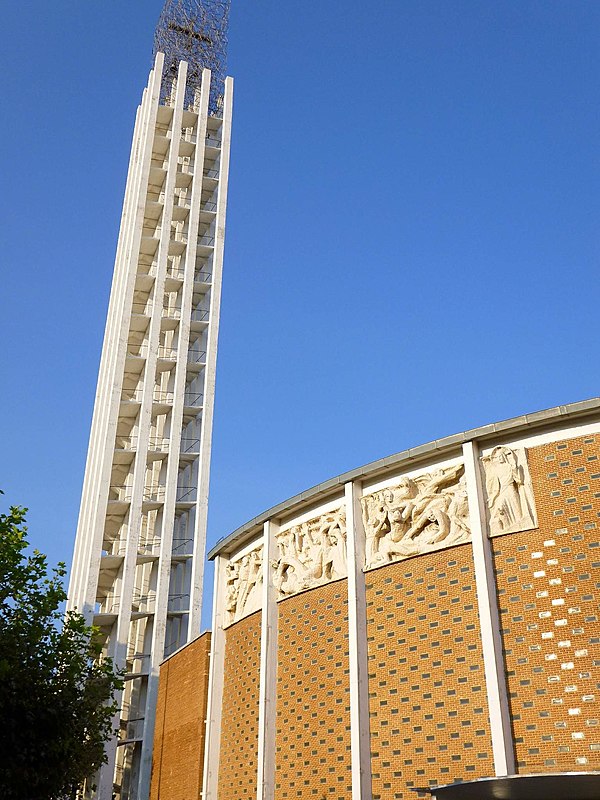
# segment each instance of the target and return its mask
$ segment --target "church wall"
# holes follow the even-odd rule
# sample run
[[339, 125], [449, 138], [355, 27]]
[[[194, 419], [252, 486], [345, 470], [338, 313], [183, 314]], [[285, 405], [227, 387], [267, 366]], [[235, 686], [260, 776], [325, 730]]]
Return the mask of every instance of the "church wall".
[[532, 531], [501, 536], [493, 540], [493, 547], [514, 739], [519, 772], [545, 772], [555, 769], [567, 771], [600, 769], [600, 625], [598, 615], [600, 603], [600, 537], [598, 529], [600, 510], [600, 490], [599, 435], [556, 441], [529, 449], [528, 457], [540, 527]]
[[218, 793], [205, 778], [205, 800], [316, 798], [320, 800], [408, 800], [416, 787], [508, 774], [600, 769], [600, 630], [598, 620], [600, 580], [600, 467], [600, 401], [591, 401], [463, 434], [386, 459], [311, 489], [248, 523], [217, 546], [210, 557], [217, 557], [211, 700], [207, 721], [206, 775], [218, 775]]
[[202, 784], [206, 707], [208, 686], [211, 634], [207, 631], [161, 665], [155, 727], [150, 800], [187, 800], [198, 797]]
[[371, 757], [373, 800], [388, 800], [413, 797], [412, 788], [427, 785], [431, 779], [442, 784], [456, 780], [468, 780], [489, 775], [493, 769], [485, 679], [477, 605], [473, 560], [470, 545], [460, 545], [452, 548], [411, 558], [367, 573], [366, 593], [369, 681]]
[[352, 789], [350, 750], [350, 723], [347, 580], [339, 580], [280, 601], [278, 626], [275, 800], [290, 800], [294, 798], [312, 798], [334, 800], [350, 800]]
[[256, 796], [257, 751], [258, 747], [258, 712], [260, 657], [261, 612], [256, 612], [228, 629], [226, 633], [225, 668], [223, 682], [222, 719], [218, 787], [218, 800], [231, 800]]

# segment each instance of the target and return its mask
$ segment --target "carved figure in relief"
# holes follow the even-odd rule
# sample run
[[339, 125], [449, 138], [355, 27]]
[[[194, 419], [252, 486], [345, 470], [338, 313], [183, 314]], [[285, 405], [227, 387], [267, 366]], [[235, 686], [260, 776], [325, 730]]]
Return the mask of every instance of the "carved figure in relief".
[[405, 545], [400, 544], [407, 534], [409, 523], [415, 508], [415, 500], [419, 492], [417, 484], [411, 478], [402, 478], [395, 490], [386, 489], [363, 498], [363, 518], [365, 523], [366, 539], [366, 560], [368, 564], [390, 560], [396, 554], [401, 554], [405, 549]]
[[228, 622], [232, 623], [260, 608], [262, 584], [262, 548], [245, 555], [239, 560], [228, 564], [226, 568], [226, 591], [225, 608], [228, 615]]
[[296, 593], [307, 587], [301, 583], [300, 577], [303, 572], [303, 567], [298, 560], [289, 557], [278, 561], [272, 561], [271, 564], [274, 571], [273, 578], [273, 584], [277, 588], [280, 595], [288, 595]]
[[393, 503], [393, 492], [377, 492], [362, 498], [362, 504], [363, 518], [366, 538], [365, 543], [365, 557], [368, 565], [376, 562], [380, 551], [380, 539], [391, 532], [391, 525], [388, 515], [388, 504]]
[[225, 609], [229, 618], [234, 618], [236, 609], [238, 589], [237, 570], [236, 565], [229, 563], [226, 566], [226, 588]]
[[468, 508], [462, 465], [455, 465], [416, 477], [401, 479], [397, 486], [384, 489], [362, 498], [363, 518], [366, 536], [366, 567], [373, 567], [412, 555], [469, 540], [470, 534]]
[[346, 557], [345, 512], [341, 509], [337, 511], [297, 525], [281, 533], [277, 538], [280, 559], [272, 562], [274, 584], [277, 588], [280, 596], [287, 596], [323, 583], [343, 577], [347, 574]]
[[[535, 513], [530, 480], [519, 460], [520, 453], [504, 446], [498, 446], [493, 449], [489, 455], [481, 457], [484, 467], [490, 530], [491, 534], [504, 533], [530, 529], [535, 526]], [[521, 460], [526, 464], [525, 454], [522, 450]]]
[[246, 609], [255, 610], [255, 606], [260, 604], [260, 585], [262, 585], [262, 554], [258, 551], [253, 551], [242, 559], [239, 575], [239, 593], [236, 611], [236, 618], [242, 615]]

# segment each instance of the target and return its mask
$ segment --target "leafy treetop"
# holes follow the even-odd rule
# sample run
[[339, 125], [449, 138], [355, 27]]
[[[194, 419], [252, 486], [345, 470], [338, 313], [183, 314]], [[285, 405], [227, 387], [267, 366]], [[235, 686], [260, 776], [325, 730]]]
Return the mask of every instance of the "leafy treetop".
[[49, 574], [46, 556], [37, 551], [27, 552], [25, 508], [11, 507], [8, 514], [0, 514], [0, 721], [0, 783], [3, 800], [62, 800], [75, 797], [79, 785], [93, 774], [105, 759], [104, 744], [113, 735], [112, 722], [116, 710], [115, 692], [123, 687], [120, 676], [115, 674], [111, 660], [102, 656], [102, 638], [98, 629], [88, 626], [80, 614], [72, 612], [63, 617], [61, 609], [67, 596], [62, 584], [66, 569], [62, 563]]

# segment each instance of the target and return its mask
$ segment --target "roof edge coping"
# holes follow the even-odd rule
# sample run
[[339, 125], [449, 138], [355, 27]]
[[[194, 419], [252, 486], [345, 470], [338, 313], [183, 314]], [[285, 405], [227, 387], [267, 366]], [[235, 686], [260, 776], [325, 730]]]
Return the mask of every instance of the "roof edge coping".
[[552, 421], [574, 418], [600, 409], [600, 396], [562, 405], [474, 428], [464, 432], [450, 435], [382, 458], [328, 479], [281, 502], [261, 513], [219, 540], [208, 553], [207, 560], [212, 560], [221, 553], [227, 554], [233, 549], [233, 545], [242, 545], [259, 532], [264, 522], [280, 517], [290, 509], [297, 506], [299, 510], [311, 501], [315, 501], [320, 497], [324, 500], [347, 482], [382, 473], [404, 463], [409, 464], [413, 461], [418, 461], [433, 453], [450, 453], [467, 441], [492, 439], [501, 434], [505, 435], [509, 432], [517, 433], [528, 427], [536, 427]]

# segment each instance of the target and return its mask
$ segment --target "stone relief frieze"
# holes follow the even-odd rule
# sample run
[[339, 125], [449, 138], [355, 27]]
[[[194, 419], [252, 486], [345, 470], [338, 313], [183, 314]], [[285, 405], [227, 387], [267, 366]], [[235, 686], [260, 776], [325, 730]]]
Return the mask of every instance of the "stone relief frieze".
[[481, 458], [484, 474], [490, 536], [527, 530], [537, 527], [537, 522], [531, 478], [529, 472], [525, 449], [514, 449], [504, 446], [497, 446], [488, 454]]
[[365, 569], [372, 568], [418, 554], [469, 541], [471, 537], [469, 521], [469, 514], [463, 464], [457, 464], [411, 478], [406, 476], [395, 485], [365, 496], [361, 500], [366, 540]]
[[283, 531], [276, 538], [280, 558], [271, 562], [273, 573], [273, 583], [278, 591], [278, 600], [308, 589], [347, 576], [346, 545], [346, 526], [345, 509], [341, 508], [333, 512], [327, 513]]
[[261, 608], [263, 579], [262, 560], [262, 545], [257, 549], [252, 551], [238, 560], [227, 564], [226, 569], [225, 625], [229, 625]]

